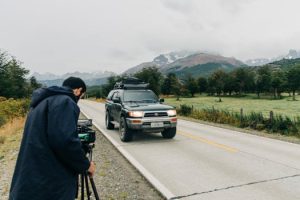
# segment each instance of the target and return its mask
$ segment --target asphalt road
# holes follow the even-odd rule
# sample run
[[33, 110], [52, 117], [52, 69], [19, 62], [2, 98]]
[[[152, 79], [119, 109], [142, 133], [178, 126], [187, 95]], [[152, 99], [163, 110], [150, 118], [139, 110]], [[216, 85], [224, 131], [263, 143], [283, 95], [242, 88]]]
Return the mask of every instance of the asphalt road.
[[104, 104], [83, 100], [79, 104], [82, 112], [88, 117], [93, 119], [94, 123], [129, 161], [163, 194], [167, 199], [228, 200], [300, 200], [300, 145], [280, 141], [225, 129], [183, 120], [178, 120], [177, 134], [175, 138], [170, 140], [161, 138], [160, 133], [150, 134], [136, 134], [132, 142], [128, 143], [124, 143], [120, 141], [117, 128], [114, 130], [105, 130], [105, 119]]

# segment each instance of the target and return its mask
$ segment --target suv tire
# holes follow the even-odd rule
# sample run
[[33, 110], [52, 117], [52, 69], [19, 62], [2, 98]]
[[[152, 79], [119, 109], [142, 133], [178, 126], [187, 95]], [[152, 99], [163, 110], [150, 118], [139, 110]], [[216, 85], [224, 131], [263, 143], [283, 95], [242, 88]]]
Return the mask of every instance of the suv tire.
[[110, 130], [114, 129], [114, 125], [115, 124], [111, 123], [111, 118], [109, 114], [109, 111], [106, 111], [105, 121], [106, 127], [106, 128]]
[[169, 139], [173, 138], [176, 134], [176, 127], [172, 128], [166, 129], [165, 130], [161, 132], [161, 133], [163, 137], [164, 138]]
[[127, 142], [131, 141], [133, 137], [132, 130], [130, 130], [127, 126], [125, 117], [121, 117], [120, 121], [119, 130], [120, 137], [121, 141], [126, 142]]

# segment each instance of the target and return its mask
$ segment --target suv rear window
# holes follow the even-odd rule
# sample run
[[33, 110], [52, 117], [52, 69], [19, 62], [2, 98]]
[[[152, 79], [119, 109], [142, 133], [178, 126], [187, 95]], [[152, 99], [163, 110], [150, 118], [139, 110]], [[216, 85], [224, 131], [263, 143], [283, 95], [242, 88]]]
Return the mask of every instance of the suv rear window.
[[158, 98], [152, 91], [148, 90], [125, 90], [124, 93], [124, 101], [126, 102], [130, 101], [139, 102], [157, 102], [158, 100]]

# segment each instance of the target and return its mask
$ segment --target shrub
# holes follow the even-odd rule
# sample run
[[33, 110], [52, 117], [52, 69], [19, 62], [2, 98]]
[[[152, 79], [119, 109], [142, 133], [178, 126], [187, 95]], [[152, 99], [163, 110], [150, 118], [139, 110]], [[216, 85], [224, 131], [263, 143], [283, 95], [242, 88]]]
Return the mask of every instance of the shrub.
[[21, 99], [17, 100], [11, 99], [10, 99], [0, 102], [0, 127], [6, 123], [8, 121], [12, 120], [13, 118], [24, 117], [27, 113], [29, 109], [29, 103], [30, 103], [29, 99]]
[[0, 144], [4, 144], [6, 137], [4, 136], [0, 136]]
[[256, 130], [266, 130], [270, 132], [275, 132], [280, 133], [284, 135], [291, 135], [295, 136], [300, 137], [300, 116], [292, 120], [287, 116], [277, 115], [272, 119], [264, 118], [262, 112], [258, 113], [252, 112], [250, 114], [241, 116], [240, 113], [231, 112], [224, 110], [220, 110], [213, 108], [215, 107], [198, 110], [194, 108], [185, 104], [180, 106], [179, 114], [201, 120], [224, 124], [229, 124], [234, 126], [243, 127], [249, 127]]
[[6, 97], [0, 96], [0, 102], [8, 100], [6, 98]]
[[299, 125], [297, 128], [297, 124], [300, 123], [296, 121], [292, 121], [289, 117], [286, 116], [284, 117], [281, 115], [276, 115], [273, 120], [270, 124], [268, 128], [270, 131], [274, 132], [278, 132], [285, 135], [295, 135], [295, 136], [299, 135]]
[[183, 115], [184, 116], [188, 116], [192, 114], [193, 108], [192, 106], [189, 106], [185, 104], [181, 105], [180, 104], [179, 114]]
[[4, 116], [0, 114], [0, 127], [3, 126], [6, 122], [5, 117]]

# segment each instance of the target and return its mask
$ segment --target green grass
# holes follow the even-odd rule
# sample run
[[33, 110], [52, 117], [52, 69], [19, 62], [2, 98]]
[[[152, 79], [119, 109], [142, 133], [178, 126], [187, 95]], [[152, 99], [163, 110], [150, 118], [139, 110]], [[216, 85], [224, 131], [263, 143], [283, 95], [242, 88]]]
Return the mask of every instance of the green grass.
[[[274, 112], [274, 116], [278, 114], [292, 118], [292, 119], [300, 115], [300, 101], [292, 101], [292, 97], [284, 96], [284, 98], [275, 100], [270, 96], [258, 98], [257, 100], [256, 95], [249, 95], [242, 97], [222, 97], [222, 102], [218, 102], [218, 97], [215, 97], [203, 95], [198, 95], [193, 98], [182, 98], [178, 101], [176, 101], [176, 98], [165, 98], [165, 103], [171, 105], [176, 106], [178, 109], [182, 104], [186, 104], [192, 106], [196, 109], [212, 108], [213, 107], [219, 110], [225, 110], [231, 112], [239, 112], [242, 107], [244, 114], [250, 114], [252, 111], [257, 113], [261, 112], [265, 117], [269, 117], [270, 110]], [[299, 95], [297, 98], [300, 100]]]

